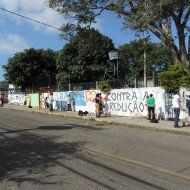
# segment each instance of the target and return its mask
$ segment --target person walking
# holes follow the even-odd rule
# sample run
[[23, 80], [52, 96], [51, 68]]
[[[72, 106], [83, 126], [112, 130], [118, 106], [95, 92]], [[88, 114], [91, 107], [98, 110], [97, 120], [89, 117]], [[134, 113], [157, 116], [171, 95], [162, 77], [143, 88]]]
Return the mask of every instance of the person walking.
[[146, 99], [146, 103], [148, 108], [148, 120], [154, 121], [155, 119], [155, 97], [154, 99], [153, 94], [149, 94], [151, 95]]
[[172, 101], [174, 113], [174, 128], [179, 128], [178, 122], [179, 122], [180, 109], [181, 107], [180, 100], [179, 91], [177, 91], [179, 90], [175, 91], [174, 96]]

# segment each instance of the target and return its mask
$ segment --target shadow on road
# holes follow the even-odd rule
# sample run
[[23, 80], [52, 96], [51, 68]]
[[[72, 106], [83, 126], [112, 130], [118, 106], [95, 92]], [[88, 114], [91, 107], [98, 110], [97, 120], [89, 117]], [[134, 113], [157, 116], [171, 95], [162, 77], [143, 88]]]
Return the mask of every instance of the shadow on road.
[[[16, 131], [12, 131], [12, 134], [10, 129], [8, 133], [0, 133], [0, 154], [1, 152], [0, 161], [0, 181], [7, 180], [16, 182], [17, 184], [28, 181], [29, 182], [41, 184], [52, 184], [51, 180], [48, 182], [48, 177], [51, 173], [47, 170], [56, 165], [57, 160], [61, 159], [63, 163], [68, 159], [67, 155], [79, 152], [82, 147], [86, 142], [56, 142], [54, 138], [47, 138], [25, 132], [26, 133], [16, 133]], [[55, 181], [52, 183], [62, 183], [62, 181], [59, 182]]]

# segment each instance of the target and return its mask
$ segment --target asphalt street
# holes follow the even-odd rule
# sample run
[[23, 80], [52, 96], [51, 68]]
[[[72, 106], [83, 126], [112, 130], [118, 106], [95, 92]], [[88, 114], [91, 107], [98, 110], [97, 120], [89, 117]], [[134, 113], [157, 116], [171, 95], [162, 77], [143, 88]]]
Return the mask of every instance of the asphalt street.
[[190, 189], [190, 137], [186, 136], [162, 132], [139, 129], [99, 123], [95, 121], [65, 118], [48, 115], [41, 115], [34, 113], [28, 113], [21, 111], [17, 111], [0, 109], [0, 190], [93, 190], [140, 190], [144, 189], [149, 190], [186, 190]]

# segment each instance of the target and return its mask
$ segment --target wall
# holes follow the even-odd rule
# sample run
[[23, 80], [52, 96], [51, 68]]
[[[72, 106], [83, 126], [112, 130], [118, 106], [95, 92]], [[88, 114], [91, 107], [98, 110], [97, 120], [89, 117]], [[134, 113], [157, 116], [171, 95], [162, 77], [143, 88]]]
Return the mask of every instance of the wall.
[[[148, 94], [152, 93], [156, 101], [156, 113], [159, 114], [166, 115], [167, 103], [167, 98], [164, 90], [160, 87], [150, 87], [146, 88], [138, 88], [116, 89], [112, 90], [109, 94], [105, 93], [102, 93], [103, 100], [106, 105], [106, 111], [112, 115], [123, 116], [147, 116], [147, 108], [145, 105], [145, 101]], [[74, 110], [77, 111], [81, 110], [83, 111], [87, 111], [91, 113], [95, 113], [95, 104], [94, 99], [96, 95], [99, 91], [97, 90], [85, 90], [83, 91], [76, 91], [54, 92], [53, 95], [54, 101], [53, 106], [54, 110], [61, 111], [67, 110], [67, 105], [66, 101], [69, 94], [74, 100]], [[10, 103], [22, 104], [21, 97], [25, 95], [23, 95], [9, 95]], [[38, 94], [31, 94], [32, 102], [32, 106], [37, 108], [38, 104]], [[46, 96], [48, 97], [47, 93], [41, 95], [41, 101], [43, 105], [43, 100]]]
[[76, 91], [68, 92], [70, 91], [62, 92], [54, 92], [53, 94], [54, 100], [54, 104], [53, 106], [55, 110], [61, 110], [59, 111], [66, 110], [67, 110], [67, 98], [69, 94], [74, 100], [74, 107], [75, 111], [79, 111], [79, 110], [91, 112], [95, 112], [95, 104], [93, 101], [95, 97], [95, 96], [98, 91], [94, 90], [87, 90], [85, 91]]
[[23, 94], [9, 94], [8, 97], [8, 101], [11, 105], [12, 104], [24, 105], [25, 95]]
[[110, 95], [108, 96], [109, 100], [108, 102], [109, 106], [109, 109], [112, 115], [125, 116], [147, 116], [147, 108], [145, 105], [146, 97], [151, 94], [152, 94], [155, 99], [156, 103], [156, 113], [159, 114], [159, 113], [164, 114], [165, 112], [165, 103], [164, 98], [165, 92], [162, 88], [158, 87], [150, 87], [148, 88], [134, 88], [122, 89], [118, 89], [112, 90]]

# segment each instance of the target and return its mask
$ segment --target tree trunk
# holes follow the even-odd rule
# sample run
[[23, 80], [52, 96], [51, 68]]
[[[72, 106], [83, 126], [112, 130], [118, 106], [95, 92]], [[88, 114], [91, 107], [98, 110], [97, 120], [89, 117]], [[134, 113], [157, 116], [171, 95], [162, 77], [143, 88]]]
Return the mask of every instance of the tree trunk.
[[185, 41], [185, 36], [183, 31], [179, 31], [179, 50], [181, 61], [184, 66], [185, 67], [189, 69], [189, 62], [186, 48]]

